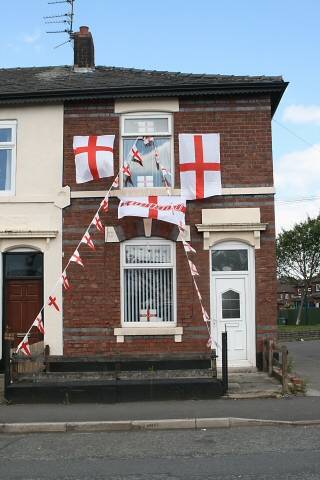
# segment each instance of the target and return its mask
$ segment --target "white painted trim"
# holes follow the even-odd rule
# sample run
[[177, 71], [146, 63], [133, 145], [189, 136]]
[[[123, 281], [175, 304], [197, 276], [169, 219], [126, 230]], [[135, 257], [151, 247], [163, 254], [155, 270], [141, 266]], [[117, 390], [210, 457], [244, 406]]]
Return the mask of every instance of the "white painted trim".
[[119, 99], [115, 100], [114, 107], [114, 112], [120, 114], [130, 113], [135, 112], [175, 112], [179, 111], [179, 98], [170, 97], [170, 98], [141, 99]]
[[166, 326], [156, 327], [152, 326], [148, 327], [144, 326], [140, 327], [133, 326], [135, 327], [123, 327], [114, 329], [114, 334], [117, 338], [117, 343], [124, 343], [124, 336], [145, 336], [170, 335], [174, 336], [175, 342], [181, 342], [183, 333], [183, 327], [175, 327], [177, 326], [172, 327]]
[[12, 131], [12, 142], [0, 142], [0, 149], [10, 149], [12, 153], [11, 154], [11, 183], [10, 181], [11, 188], [8, 190], [0, 190], [0, 197], [7, 196], [14, 196], [16, 188], [16, 165], [17, 157], [16, 153], [17, 149], [17, 120], [0, 120], [0, 128], [10, 128]]
[[[218, 322], [213, 316], [216, 309], [216, 298], [213, 293], [215, 290], [215, 280], [218, 278], [245, 278], [246, 294], [248, 297], [246, 304], [247, 332], [247, 361], [241, 360], [235, 365], [229, 365], [232, 367], [256, 367], [256, 306], [255, 277], [255, 263], [254, 248], [242, 242], [236, 242], [228, 241], [226, 242], [220, 242], [209, 249], [210, 284], [210, 301], [211, 323], [212, 334], [213, 338], [217, 340], [219, 346], [221, 343], [221, 338], [217, 338], [217, 335], [221, 336], [221, 332], [218, 332]], [[246, 249], [248, 252], [248, 271], [212, 271], [212, 258], [211, 251], [222, 249], [228, 250], [235, 249], [237, 248]], [[218, 363], [221, 367], [221, 354]]]
[[275, 188], [273, 187], [234, 187], [230, 188], [226, 187], [222, 187], [222, 194], [225, 195], [238, 195], [257, 194], [255, 195], [264, 194], [275, 194]]
[[[162, 187], [156, 187], [151, 189], [133, 188], [122, 189], [110, 191], [110, 197], [133, 196], [163, 195], [166, 196], [168, 195], [166, 189]], [[247, 188], [236, 187], [232, 188], [222, 188], [222, 195], [259, 195], [274, 194], [275, 192], [274, 187], [249, 187]], [[103, 198], [107, 192], [104, 191], [86, 191], [71, 191], [71, 198]], [[180, 196], [181, 194], [181, 189], [173, 188], [170, 194]]]
[[56, 238], [59, 232], [55, 230], [41, 231], [25, 231], [15, 230], [17, 231], [11, 230], [13, 231], [0, 231], [0, 238], [7, 238], [5, 239], [14, 238], [22, 238], [26, 239], [33, 238]]
[[[120, 246], [120, 291], [121, 313], [121, 325], [125, 328], [131, 329], [133, 328], [141, 330], [141, 328], [151, 329], [154, 328], [160, 328], [166, 330], [177, 326], [177, 303], [176, 280], [176, 246], [173, 241], [155, 237], [149, 238], [141, 237], [122, 242]], [[124, 322], [124, 272], [125, 268], [134, 268], [134, 265], [126, 266], [124, 261], [125, 257], [125, 245], [135, 245], [158, 244], [160, 242], [163, 244], [170, 245], [171, 249], [171, 262], [167, 264], [158, 264], [143, 265], [137, 264], [135, 268], [148, 268], [152, 267], [157, 268], [172, 268], [173, 274], [173, 322], [162, 322], [161, 327], [155, 327], [151, 322], [147, 326], [145, 323], [135, 322], [135, 326], [132, 326], [132, 322]]]

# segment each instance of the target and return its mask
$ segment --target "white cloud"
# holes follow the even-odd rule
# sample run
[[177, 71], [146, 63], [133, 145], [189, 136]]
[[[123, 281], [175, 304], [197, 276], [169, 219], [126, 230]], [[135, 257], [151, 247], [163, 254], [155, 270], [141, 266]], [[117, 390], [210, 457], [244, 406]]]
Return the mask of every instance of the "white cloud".
[[319, 215], [320, 205], [320, 144], [303, 150], [289, 153], [281, 157], [275, 164], [275, 182], [277, 195], [276, 198], [276, 219], [277, 231], [290, 228], [296, 223], [306, 219], [308, 215], [312, 217]]
[[41, 35], [40, 31], [37, 30], [31, 34], [25, 34], [23, 37], [23, 42], [29, 44], [33, 44], [37, 42], [40, 39]]
[[320, 105], [308, 105], [310, 106], [302, 105], [289, 105], [284, 111], [283, 120], [294, 123], [312, 123], [320, 125]]

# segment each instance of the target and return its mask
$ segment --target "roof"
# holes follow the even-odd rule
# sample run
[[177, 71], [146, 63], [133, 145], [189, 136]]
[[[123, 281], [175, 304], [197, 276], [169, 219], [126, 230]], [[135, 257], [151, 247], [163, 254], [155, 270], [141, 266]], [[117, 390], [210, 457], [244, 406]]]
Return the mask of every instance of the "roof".
[[42, 101], [52, 99], [58, 101], [79, 98], [117, 98], [150, 96], [191, 95], [209, 95], [266, 93], [271, 94], [273, 112], [275, 110], [288, 83], [283, 81], [282, 76], [233, 76], [227, 75], [193, 74], [175, 72], [142, 70], [126, 68], [98, 66], [91, 70], [87, 69], [75, 69], [70, 66], [51, 66], [47, 67], [19, 68], [0, 69], [0, 102]]

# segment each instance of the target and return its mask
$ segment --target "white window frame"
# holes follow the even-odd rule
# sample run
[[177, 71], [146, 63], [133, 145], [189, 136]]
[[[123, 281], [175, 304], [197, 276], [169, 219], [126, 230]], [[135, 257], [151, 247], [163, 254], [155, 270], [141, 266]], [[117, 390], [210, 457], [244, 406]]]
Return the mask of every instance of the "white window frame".
[[320, 284], [318, 283], [316, 284], [315, 285], [315, 292], [320, 292]]
[[[176, 244], [172, 241], [161, 238], [148, 238], [142, 237], [126, 241], [121, 243], [120, 258], [121, 272], [120, 276], [121, 288], [121, 325], [129, 329], [142, 328], [153, 329], [151, 328], [164, 329], [172, 327], [176, 327], [177, 321], [177, 306], [176, 283]], [[147, 322], [124, 322], [124, 303], [125, 299], [124, 290], [124, 271], [127, 269], [135, 269], [162, 268], [171, 268], [173, 276], [172, 288], [173, 288], [172, 296], [173, 302], [173, 321], [169, 322], [161, 322], [157, 323]], [[145, 246], [152, 245], [159, 245], [159, 243], [163, 245], [169, 245], [171, 252], [171, 263], [149, 264], [130, 264], [126, 265], [125, 260], [125, 247], [128, 245], [141, 245]]]
[[16, 167], [16, 142], [17, 132], [16, 134], [17, 126], [17, 120], [0, 120], [0, 129], [5, 128], [10, 128], [12, 132], [12, 142], [0, 142], [0, 149], [11, 149], [11, 170], [10, 189], [6, 190], [0, 190], [0, 196], [9, 196], [15, 194], [15, 189]]
[[[135, 139], [138, 137], [150, 136], [155, 137], [161, 137], [166, 136], [171, 138], [171, 172], [172, 188], [174, 188], [175, 182], [175, 166], [174, 149], [173, 126], [173, 117], [172, 113], [159, 112], [139, 111], [140, 112], [129, 113], [121, 115], [120, 128], [120, 144], [119, 148], [120, 158], [120, 169], [126, 160], [124, 157], [124, 153], [123, 140], [131, 138]], [[144, 118], [161, 118], [168, 119], [168, 131], [147, 134], [143, 135], [141, 132], [137, 132], [126, 134], [124, 128], [125, 120], [130, 119], [141, 119]], [[120, 175], [120, 189], [126, 192], [134, 192], [141, 195], [146, 194], [148, 190], [156, 190], [160, 193], [167, 195], [166, 187], [152, 187], [145, 189], [138, 187], [124, 187], [122, 172]]]

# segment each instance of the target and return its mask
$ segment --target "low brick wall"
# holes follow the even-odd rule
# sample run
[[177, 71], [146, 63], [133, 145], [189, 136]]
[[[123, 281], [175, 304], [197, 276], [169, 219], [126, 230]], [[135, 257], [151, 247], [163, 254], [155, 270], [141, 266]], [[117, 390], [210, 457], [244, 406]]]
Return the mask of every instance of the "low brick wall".
[[320, 339], [320, 330], [314, 329], [316, 330], [308, 330], [296, 332], [278, 332], [278, 342], [287, 342], [294, 341], [302, 339], [301, 338], [305, 340], [316, 340]]

